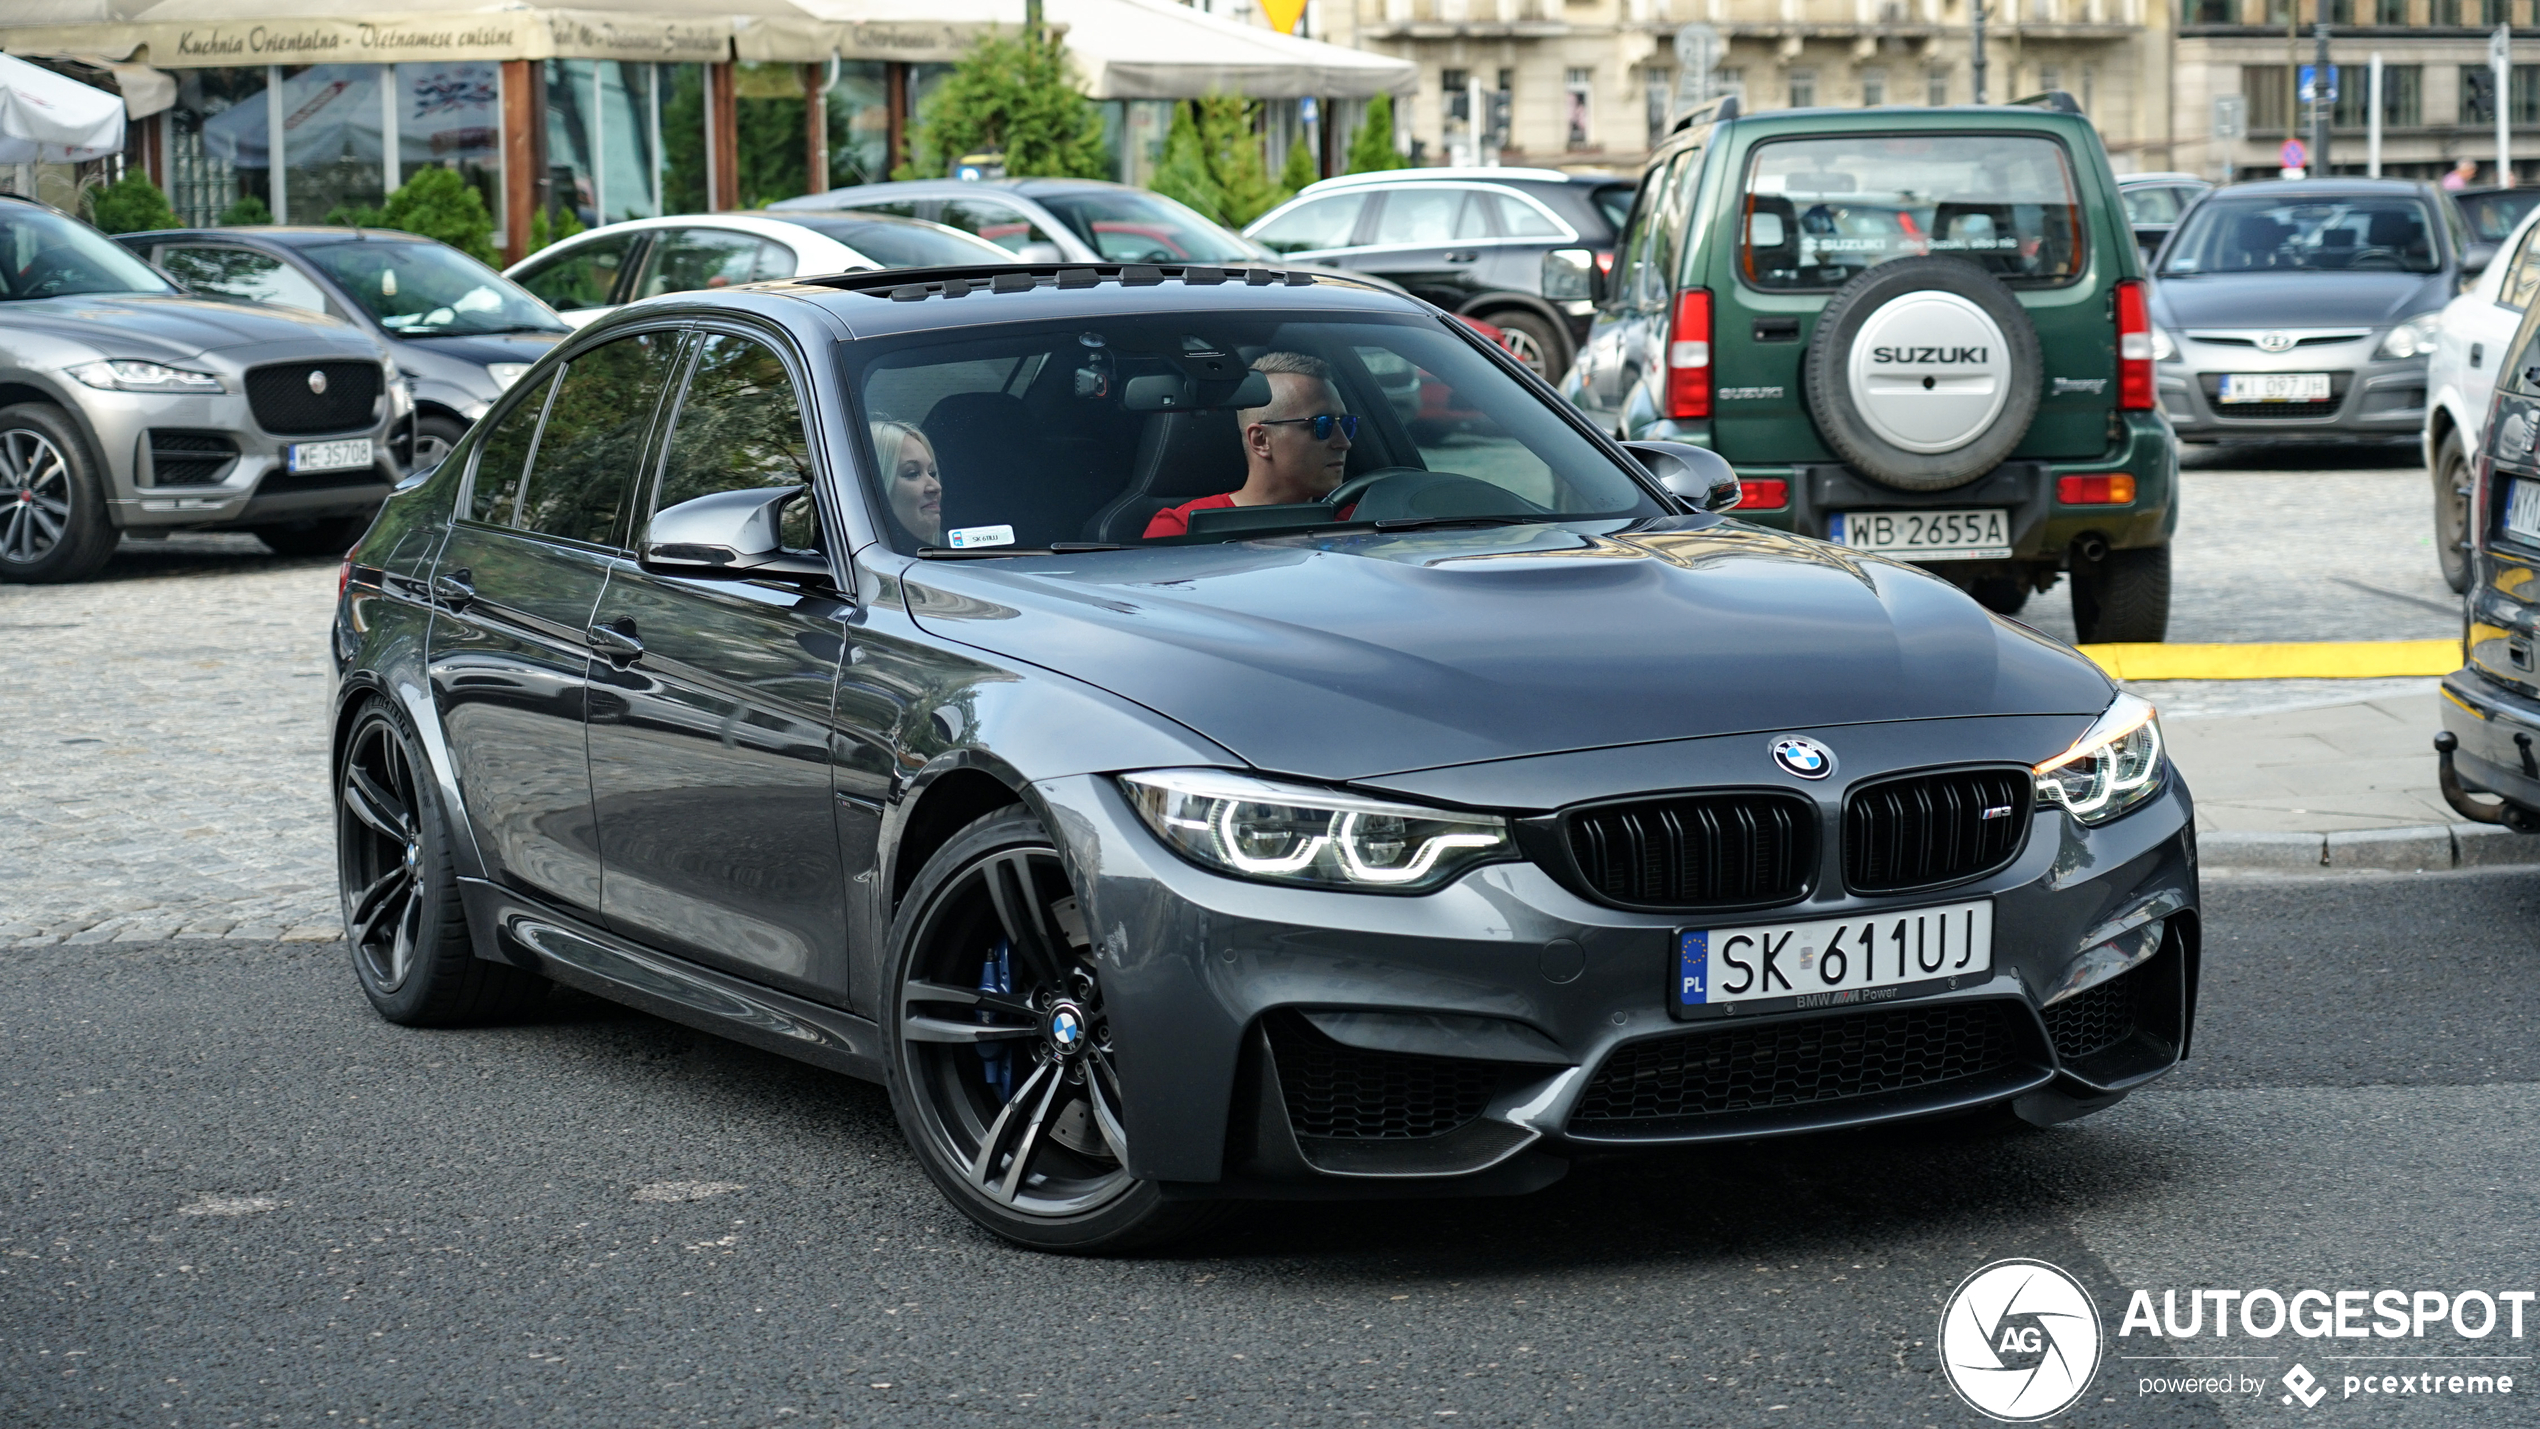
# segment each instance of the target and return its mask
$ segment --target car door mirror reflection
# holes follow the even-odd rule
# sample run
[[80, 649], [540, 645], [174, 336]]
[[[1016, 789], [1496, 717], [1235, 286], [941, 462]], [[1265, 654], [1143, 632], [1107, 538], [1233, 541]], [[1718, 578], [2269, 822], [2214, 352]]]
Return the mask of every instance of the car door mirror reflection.
[[786, 486], [710, 493], [662, 510], [652, 517], [638, 546], [638, 565], [648, 573], [710, 579], [770, 579], [826, 582], [832, 575], [826, 562], [815, 553], [787, 549], [780, 538], [783, 508], [795, 500], [809, 498], [808, 487]]

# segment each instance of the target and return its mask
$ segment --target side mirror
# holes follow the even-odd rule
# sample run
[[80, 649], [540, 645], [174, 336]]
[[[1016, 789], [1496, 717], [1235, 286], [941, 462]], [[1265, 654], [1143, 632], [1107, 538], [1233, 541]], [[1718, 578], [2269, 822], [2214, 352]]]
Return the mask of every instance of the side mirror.
[[1593, 299], [1597, 268], [1594, 254], [1585, 248], [1566, 248], [1546, 251], [1541, 264], [1540, 288], [1543, 298], [1555, 302]]
[[637, 547], [638, 566], [648, 573], [706, 579], [770, 579], [794, 581], [828, 581], [832, 575], [826, 561], [785, 549], [781, 537], [781, 511], [790, 501], [809, 498], [808, 487], [793, 486], [709, 493], [655, 513]]
[[2463, 251], [2460, 267], [2461, 276], [2464, 280], [2477, 278], [2493, 262], [2499, 250], [2499, 244], [2484, 241], [2470, 243]]
[[1739, 505], [1742, 485], [1728, 461], [1707, 448], [1676, 442], [1655, 441], [1623, 443], [1665, 490], [1701, 512], [1724, 512]]
[[1026, 242], [1015, 254], [1018, 261], [1031, 264], [1053, 264], [1065, 261], [1065, 255], [1056, 243], [1045, 241]]

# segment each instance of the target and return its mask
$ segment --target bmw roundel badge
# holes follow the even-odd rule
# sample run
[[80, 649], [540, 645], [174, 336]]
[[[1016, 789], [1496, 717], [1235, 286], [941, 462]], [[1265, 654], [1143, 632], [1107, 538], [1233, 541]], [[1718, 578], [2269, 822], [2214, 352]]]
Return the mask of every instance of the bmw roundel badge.
[[1817, 741], [1803, 736], [1787, 736], [1775, 739], [1771, 745], [1772, 758], [1780, 768], [1799, 778], [1817, 780], [1827, 778], [1836, 767], [1833, 752]]

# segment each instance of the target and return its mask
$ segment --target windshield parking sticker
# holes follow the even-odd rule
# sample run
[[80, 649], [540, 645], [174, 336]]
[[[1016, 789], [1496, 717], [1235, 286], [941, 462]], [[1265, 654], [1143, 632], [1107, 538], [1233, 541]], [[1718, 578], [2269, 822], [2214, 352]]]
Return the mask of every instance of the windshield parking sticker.
[[952, 549], [965, 549], [1015, 544], [1014, 530], [1010, 524], [954, 529], [948, 533], [948, 543]]

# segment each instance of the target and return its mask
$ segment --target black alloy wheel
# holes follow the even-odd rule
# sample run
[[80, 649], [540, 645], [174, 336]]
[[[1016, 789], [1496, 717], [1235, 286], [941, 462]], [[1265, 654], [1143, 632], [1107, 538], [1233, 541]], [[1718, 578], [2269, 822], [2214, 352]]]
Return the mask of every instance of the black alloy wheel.
[[102, 487], [86, 459], [86, 446], [74, 425], [55, 407], [29, 403], [0, 410], [0, 579], [34, 583], [79, 581], [93, 575], [113, 553], [118, 537], [104, 510]]
[[2447, 584], [2455, 593], [2466, 593], [2471, 577], [2469, 514], [2472, 491], [2472, 474], [2458, 431], [2447, 434], [2439, 448], [2433, 473], [2436, 546], [2440, 568]]
[[451, 860], [447, 826], [405, 724], [385, 704], [373, 703], [359, 712], [344, 746], [336, 781], [339, 885], [348, 942], [362, 990], [383, 1019], [409, 1026], [450, 1026], [511, 1016], [536, 1001], [547, 989], [544, 980], [519, 969], [475, 958]]
[[1097, 959], [1061, 859], [1038, 820], [1011, 807], [969, 825], [928, 861], [904, 902], [894, 930], [891, 1090], [899, 1121], [927, 1170], [953, 1202], [987, 1229], [1033, 1248], [1081, 1253], [1122, 1250], [1185, 1234], [1215, 1215], [1209, 1204], [1165, 1203], [1156, 1187], [1130, 1173], [1121, 1087]]

